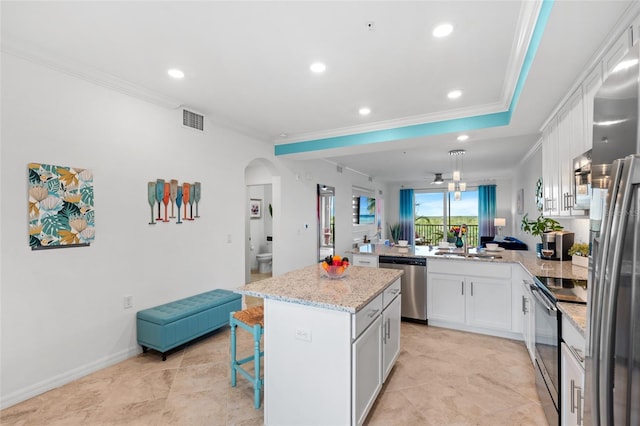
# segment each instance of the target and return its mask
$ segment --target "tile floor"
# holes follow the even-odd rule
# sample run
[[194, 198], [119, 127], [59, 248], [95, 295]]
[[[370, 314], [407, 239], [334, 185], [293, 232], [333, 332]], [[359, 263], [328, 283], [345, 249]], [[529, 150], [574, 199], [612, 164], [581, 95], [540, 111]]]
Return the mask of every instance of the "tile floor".
[[[231, 388], [229, 382], [229, 329], [224, 328], [170, 354], [165, 362], [154, 352], [142, 354], [21, 403], [0, 412], [0, 425], [262, 425], [263, 409], [253, 409], [252, 388], [244, 378], [238, 377], [238, 387]], [[535, 389], [533, 368], [522, 342], [403, 322], [401, 326], [401, 354], [367, 420], [370, 425], [547, 425]], [[239, 332], [239, 350], [251, 352], [251, 339], [248, 333]]]

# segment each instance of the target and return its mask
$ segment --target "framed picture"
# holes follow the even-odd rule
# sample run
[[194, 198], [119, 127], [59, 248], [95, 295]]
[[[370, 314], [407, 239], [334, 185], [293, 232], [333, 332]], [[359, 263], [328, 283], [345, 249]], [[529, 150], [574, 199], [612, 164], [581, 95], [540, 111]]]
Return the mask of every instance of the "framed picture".
[[249, 217], [252, 218], [259, 218], [261, 217], [262, 207], [262, 200], [260, 199], [250, 199], [249, 210]]
[[517, 213], [519, 214], [523, 214], [524, 212], [524, 188], [520, 188], [517, 193]]

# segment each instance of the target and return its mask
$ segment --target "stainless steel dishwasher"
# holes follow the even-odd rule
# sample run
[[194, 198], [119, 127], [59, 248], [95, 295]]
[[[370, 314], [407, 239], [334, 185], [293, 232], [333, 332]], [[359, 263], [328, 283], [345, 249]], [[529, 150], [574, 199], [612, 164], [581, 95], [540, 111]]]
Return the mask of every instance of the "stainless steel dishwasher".
[[404, 274], [401, 277], [401, 318], [409, 320], [427, 324], [427, 287], [426, 258], [414, 257], [390, 256], [379, 256], [379, 267], [384, 268], [404, 270]]

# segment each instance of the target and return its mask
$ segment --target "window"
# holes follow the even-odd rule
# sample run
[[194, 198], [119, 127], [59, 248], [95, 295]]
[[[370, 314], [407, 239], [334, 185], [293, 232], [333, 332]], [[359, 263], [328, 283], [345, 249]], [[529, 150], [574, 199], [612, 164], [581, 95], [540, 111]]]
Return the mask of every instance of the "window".
[[479, 245], [478, 230], [478, 189], [463, 191], [461, 200], [455, 201], [451, 192], [416, 191], [414, 196], [415, 206], [415, 230], [418, 241], [427, 244], [436, 244], [441, 240], [447, 238], [447, 232], [455, 225], [466, 224], [468, 229], [467, 240], [468, 245], [472, 247]]

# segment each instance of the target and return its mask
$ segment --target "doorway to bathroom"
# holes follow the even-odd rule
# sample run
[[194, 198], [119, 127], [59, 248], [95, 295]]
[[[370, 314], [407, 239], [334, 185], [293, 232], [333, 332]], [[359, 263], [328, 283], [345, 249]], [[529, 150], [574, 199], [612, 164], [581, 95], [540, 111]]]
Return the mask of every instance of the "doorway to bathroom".
[[272, 184], [265, 184], [263, 185], [248, 185], [247, 190], [249, 210], [249, 238], [250, 246], [249, 255], [251, 282], [271, 277], [272, 273], [273, 251], [272, 252], [273, 236], [273, 217], [272, 194]]

